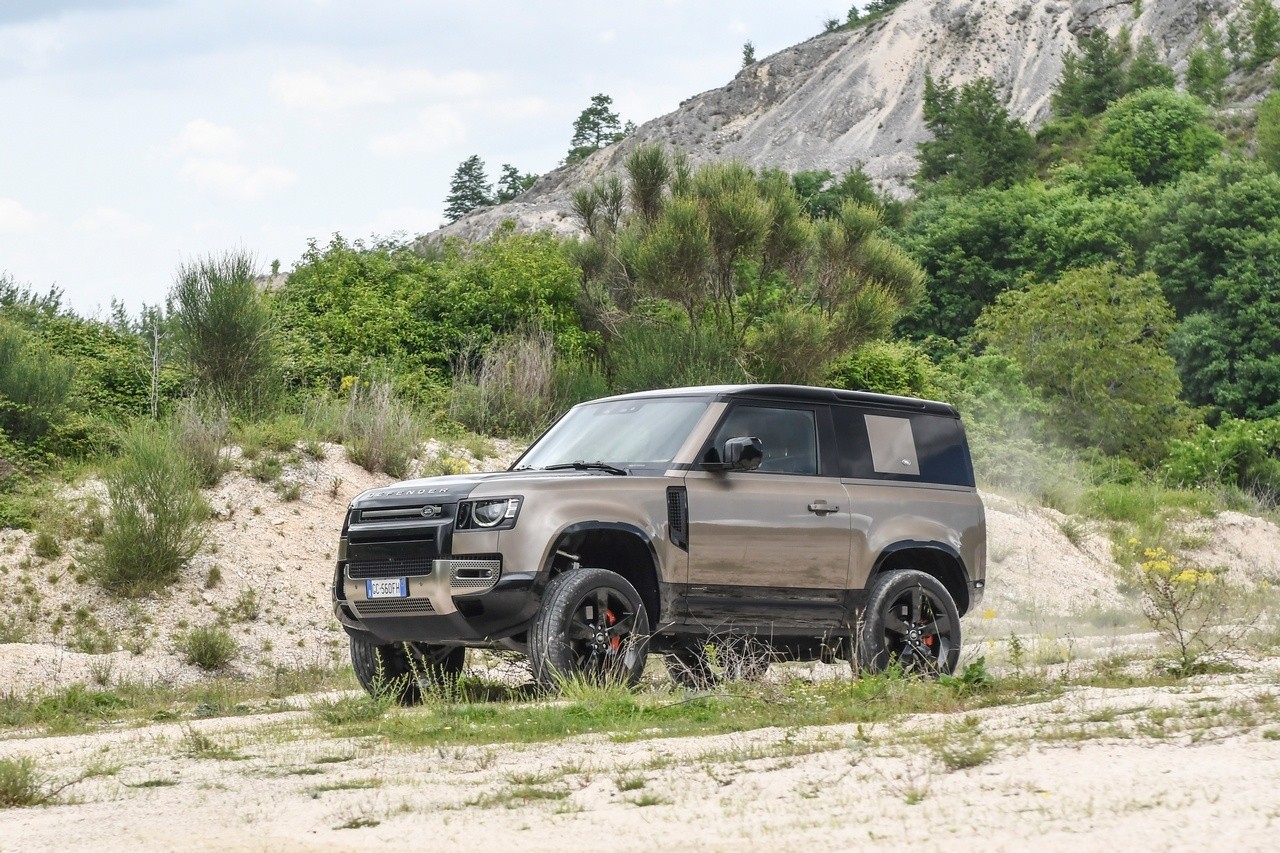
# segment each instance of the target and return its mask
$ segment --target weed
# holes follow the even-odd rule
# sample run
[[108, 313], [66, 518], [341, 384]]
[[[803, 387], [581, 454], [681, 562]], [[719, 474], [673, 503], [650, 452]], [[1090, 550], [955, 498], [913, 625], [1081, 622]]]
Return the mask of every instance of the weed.
[[300, 499], [302, 491], [302, 483], [295, 481], [287, 484], [282, 482], [277, 485], [277, 494], [283, 502], [292, 502]]
[[639, 774], [633, 774], [617, 777], [614, 781], [619, 791], [628, 792], [638, 790], [644, 787], [647, 781], [643, 775]]
[[176, 786], [178, 781], [170, 779], [151, 779], [136, 783], [126, 783], [125, 787], [141, 789], [156, 788]]
[[215, 486], [230, 467], [230, 460], [223, 454], [229, 435], [229, 415], [225, 405], [190, 398], [179, 403], [175, 416], [174, 423], [178, 444], [195, 469], [201, 486], [207, 488]]
[[302, 451], [305, 456], [314, 461], [323, 461], [326, 457], [326, 449], [322, 443], [312, 440], [308, 440], [302, 446]]
[[226, 615], [234, 622], [248, 622], [255, 621], [259, 618], [261, 611], [261, 602], [257, 590], [251, 587], [245, 587], [228, 609]]
[[407, 476], [409, 463], [418, 453], [421, 429], [415, 416], [396, 399], [389, 381], [375, 381], [357, 382], [352, 386], [342, 424], [342, 429], [348, 459], [371, 472], [383, 471], [398, 479]]
[[643, 807], [672, 804], [672, 800], [660, 795], [652, 793], [645, 793], [633, 798], [628, 799], [627, 802], [638, 807]]
[[263, 483], [273, 483], [279, 480], [283, 472], [282, 460], [273, 455], [268, 455], [257, 458], [250, 467], [248, 473], [251, 478]]
[[1173, 673], [1185, 676], [1201, 671], [1205, 656], [1233, 646], [1242, 637], [1244, 629], [1232, 625], [1225, 615], [1231, 591], [1229, 585], [1215, 573], [1199, 569], [1192, 565], [1183, 566], [1178, 558], [1161, 547], [1145, 548], [1138, 570], [1138, 582], [1143, 595], [1143, 610], [1152, 626], [1174, 650]]
[[354, 817], [334, 827], [336, 829], [352, 829], [371, 828], [380, 825], [381, 821], [375, 818], [363, 815]]
[[36, 556], [46, 560], [56, 558], [61, 555], [62, 549], [56, 537], [47, 531], [40, 531], [35, 537], [33, 541], [32, 548]]
[[44, 776], [38, 769], [34, 758], [28, 756], [16, 759], [0, 759], [0, 808], [24, 807], [44, 803], [48, 798], [46, 791], [47, 782]]
[[224, 760], [237, 760], [241, 758], [240, 754], [230, 747], [219, 743], [208, 736], [198, 731], [193, 726], [184, 726], [182, 743], [184, 755], [194, 758]]
[[235, 641], [225, 629], [215, 623], [195, 628], [178, 638], [178, 648], [186, 655], [188, 662], [208, 671], [220, 670], [226, 666], [236, 654], [237, 648]]
[[204, 580], [204, 589], [212, 589], [218, 586], [222, 578], [222, 571], [218, 565], [212, 565], [208, 571]]
[[934, 752], [939, 760], [950, 772], [979, 766], [987, 762], [995, 752], [994, 745], [974, 735], [956, 736], [936, 746]]

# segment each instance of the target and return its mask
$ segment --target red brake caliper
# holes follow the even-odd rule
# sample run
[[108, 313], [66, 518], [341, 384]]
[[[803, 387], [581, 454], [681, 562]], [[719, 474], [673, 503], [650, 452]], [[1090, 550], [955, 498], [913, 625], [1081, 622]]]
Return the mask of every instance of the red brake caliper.
[[[606, 609], [604, 613], [604, 619], [606, 627], [612, 627], [618, 620], [611, 610]], [[609, 646], [612, 651], [616, 652], [620, 649], [621, 641], [620, 637], [614, 635], [609, 638]]]

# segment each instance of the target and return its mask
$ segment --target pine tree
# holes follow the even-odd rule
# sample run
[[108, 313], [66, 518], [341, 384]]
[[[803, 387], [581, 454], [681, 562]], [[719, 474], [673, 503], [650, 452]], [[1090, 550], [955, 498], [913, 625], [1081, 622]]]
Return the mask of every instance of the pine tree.
[[451, 224], [476, 209], [494, 204], [492, 189], [485, 171], [485, 166], [479, 155], [472, 155], [458, 166], [451, 179], [450, 192], [446, 199], [445, 217]]
[[565, 162], [569, 164], [579, 162], [595, 151], [621, 139], [625, 136], [618, 113], [612, 110], [612, 98], [602, 93], [592, 96], [590, 106], [583, 110], [573, 124], [574, 133], [571, 142], [571, 147]]
[[742, 61], [743, 67], [749, 66], [756, 61], [754, 44], [749, 40], [742, 46]]
[[1101, 114], [1109, 103], [1124, 95], [1125, 84], [1124, 63], [1129, 50], [1127, 32], [1122, 31], [1113, 42], [1103, 30], [1097, 29], [1079, 39], [1080, 52], [1066, 54], [1059, 84], [1053, 96], [1053, 106], [1056, 114], [1065, 117], [1078, 114], [1088, 117]]
[[496, 202], [501, 203], [509, 201], [517, 197], [530, 188], [539, 176], [531, 173], [521, 174], [517, 168], [510, 164], [502, 164], [502, 172], [497, 185]]
[[1246, 18], [1248, 30], [1249, 48], [1248, 64], [1250, 68], [1258, 68], [1274, 59], [1280, 51], [1280, 14], [1269, 0], [1249, 0], [1246, 6]]
[[1133, 92], [1147, 88], [1174, 88], [1176, 84], [1176, 77], [1173, 71], [1159, 60], [1154, 43], [1150, 37], [1144, 37], [1127, 69], [1125, 87], [1126, 93]]
[[1230, 73], [1231, 68], [1222, 39], [1212, 25], [1206, 25], [1203, 37], [1202, 46], [1195, 49], [1189, 55], [1186, 76], [1186, 87], [1188, 92], [1207, 104], [1220, 105], [1225, 95], [1225, 83]]

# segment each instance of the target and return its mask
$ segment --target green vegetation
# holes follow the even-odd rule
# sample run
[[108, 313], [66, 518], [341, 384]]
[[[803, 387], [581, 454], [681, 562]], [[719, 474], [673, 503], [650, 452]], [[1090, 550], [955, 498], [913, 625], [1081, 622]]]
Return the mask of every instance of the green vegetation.
[[209, 511], [199, 491], [199, 476], [171, 431], [147, 422], [140, 422], [120, 438], [121, 454], [105, 475], [109, 502], [101, 540], [86, 561], [97, 580], [111, 592], [134, 597], [157, 591], [175, 582], [182, 567], [193, 557], [203, 541], [203, 526]]

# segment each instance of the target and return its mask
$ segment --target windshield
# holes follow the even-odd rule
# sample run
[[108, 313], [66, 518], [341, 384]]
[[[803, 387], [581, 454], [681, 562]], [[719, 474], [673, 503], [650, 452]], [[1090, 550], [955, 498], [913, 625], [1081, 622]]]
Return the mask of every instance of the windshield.
[[683, 444], [689, 433], [710, 404], [712, 398], [694, 397], [635, 399], [585, 404], [572, 410], [549, 430], [519, 461], [517, 469], [540, 468], [577, 462], [602, 462], [635, 473], [664, 470]]

